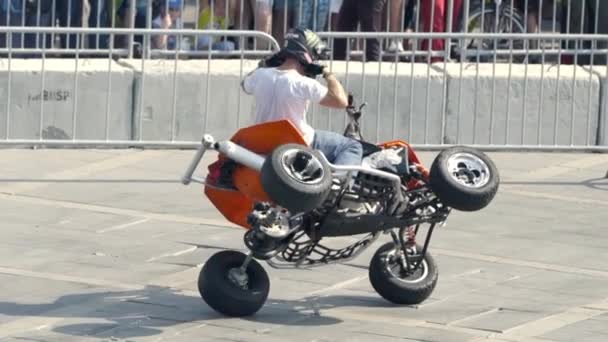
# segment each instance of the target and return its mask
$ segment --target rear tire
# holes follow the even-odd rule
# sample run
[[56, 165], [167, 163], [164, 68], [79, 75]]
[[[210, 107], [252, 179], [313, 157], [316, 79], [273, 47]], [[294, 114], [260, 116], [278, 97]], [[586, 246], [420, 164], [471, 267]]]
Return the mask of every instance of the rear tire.
[[242, 265], [246, 258], [245, 254], [234, 251], [223, 251], [215, 254], [207, 260], [199, 275], [198, 284], [199, 292], [204, 300], [211, 308], [220, 313], [229, 316], [236, 317], [249, 316], [254, 314], [262, 308], [268, 296], [270, 286], [270, 282], [267, 274], [263, 267], [254, 259], [250, 261], [246, 270], [248, 281], [246, 288], [240, 286], [228, 277], [231, 269], [238, 268]]
[[306, 212], [319, 207], [324, 202], [328, 195], [332, 184], [332, 173], [326, 161], [320, 156], [320, 152], [299, 144], [287, 144], [277, 147], [265, 161], [261, 171], [261, 182], [265, 192], [269, 195], [272, 201], [294, 213]]

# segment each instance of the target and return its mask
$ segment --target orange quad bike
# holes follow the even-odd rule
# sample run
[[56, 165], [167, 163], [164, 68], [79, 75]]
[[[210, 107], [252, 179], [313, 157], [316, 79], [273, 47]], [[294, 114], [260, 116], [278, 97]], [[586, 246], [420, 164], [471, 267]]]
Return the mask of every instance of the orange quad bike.
[[[424, 167], [413, 148], [404, 141], [393, 141], [372, 145], [361, 137], [359, 123], [363, 106], [356, 108], [350, 95], [347, 111], [348, 123], [344, 135], [359, 140], [364, 150], [362, 164], [354, 166], [333, 165], [319, 152], [308, 147], [299, 131], [288, 121], [277, 121], [241, 128], [230, 140], [218, 141], [205, 134], [201, 145], [182, 179], [185, 185], [195, 182], [202, 183], [207, 197], [226, 219], [245, 229], [244, 242], [249, 252], [221, 251], [208, 258], [200, 273], [197, 286], [204, 301], [217, 312], [233, 317], [253, 315], [261, 309], [268, 297], [270, 286], [268, 274], [257, 260], [264, 260], [273, 268], [308, 268], [353, 260], [383, 233], [390, 235], [391, 241], [379, 247], [369, 263], [369, 279], [376, 292], [385, 299], [396, 304], [418, 304], [426, 300], [434, 290], [438, 277], [438, 268], [429, 251], [430, 238], [436, 225], [443, 226], [452, 209], [471, 212], [485, 208], [493, 199], [499, 187], [499, 176], [496, 166], [486, 154], [473, 148], [462, 146], [449, 147], [439, 153], [429, 170]], [[208, 167], [208, 174], [204, 179], [193, 175], [204, 154], [208, 149], [219, 152], [217, 160]], [[322, 243], [327, 239], [346, 236], [359, 236], [356, 242], [342, 248], [330, 248]], [[422, 243], [416, 243], [423, 224], [428, 226]]]

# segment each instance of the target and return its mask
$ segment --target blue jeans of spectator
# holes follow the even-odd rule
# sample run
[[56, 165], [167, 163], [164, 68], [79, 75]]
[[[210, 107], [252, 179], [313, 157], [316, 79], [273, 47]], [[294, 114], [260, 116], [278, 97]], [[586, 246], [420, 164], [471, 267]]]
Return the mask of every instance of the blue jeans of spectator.
[[[61, 27], [82, 27], [82, 11], [83, 9], [82, 0], [56, 0], [56, 17]], [[88, 47], [94, 49], [105, 49], [109, 47], [109, 35], [105, 34], [86, 34], [84, 42], [78, 34], [60, 34], [61, 47], [71, 49]], [[110, 13], [105, 0], [89, 0], [90, 8], [90, 13], [87, 22], [88, 27], [93, 28], [106, 28], [111, 26]]]
[[214, 37], [208, 36], [198, 36], [196, 48], [198, 50], [206, 50], [209, 48], [209, 44], [211, 44], [211, 50], [218, 51], [231, 51], [235, 50], [235, 45], [233, 41], [224, 40], [213, 42]]
[[[16, 1], [0, 0], [0, 27], [4, 26], [46, 27], [52, 26], [51, 14], [50, 11], [44, 11], [40, 10], [40, 14], [38, 17], [38, 12], [33, 13], [29, 11], [23, 12], [22, 8], [24, 4]], [[51, 47], [51, 35], [45, 35], [38, 33], [14, 33], [10, 34], [2, 32], [3, 30], [0, 28], [0, 48], [5, 48], [10, 46], [14, 48], [35, 48], [39, 49]], [[13, 57], [28, 58], [41, 58], [41, 53], [33, 53], [21, 54], [13, 54]], [[9, 54], [1, 53], [0, 57], [5, 57]]]
[[[313, 149], [318, 150], [323, 153], [330, 163], [343, 166], [360, 166], [361, 164], [363, 151], [362, 144], [355, 140], [333, 132], [319, 130], [315, 130], [315, 134], [312, 145]], [[338, 172], [337, 175], [340, 179], [347, 175], [345, 172]]]
[[325, 31], [325, 27], [328, 19], [330, 8], [330, 0], [301, 0], [301, 6], [296, 7], [299, 12], [298, 21], [297, 20], [298, 25], [315, 31]]

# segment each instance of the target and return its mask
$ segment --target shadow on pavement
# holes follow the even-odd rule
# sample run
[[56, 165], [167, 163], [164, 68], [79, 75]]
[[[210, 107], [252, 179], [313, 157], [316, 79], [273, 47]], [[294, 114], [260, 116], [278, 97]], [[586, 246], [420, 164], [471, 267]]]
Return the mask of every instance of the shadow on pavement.
[[[74, 336], [91, 336], [103, 338], [132, 338], [159, 335], [167, 328], [184, 323], [208, 324], [221, 327], [219, 322], [227, 318], [212, 310], [200, 297], [163, 287], [147, 286], [140, 290], [111, 291], [75, 294], [63, 296], [50, 303], [32, 304], [25, 304], [13, 302], [0, 302], [0, 315], [15, 316], [41, 316], [85, 321], [80, 323], [66, 324], [59, 322], [52, 328], [53, 332]], [[310, 297], [294, 301], [268, 299], [266, 306], [255, 315], [241, 319], [254, 323], [290, 326], [315, 326], [341, 324], [342, 320], [320, 314], [318, 310], [341, 307], [392, 307], [393, 305], [373, 296], [325, 296], [321, 297]]]
[[599, 190], [608, 191], [608, 178], [595, 178], [582, 181], [571, 181], [573, 182], [565, 181], [501, 181], [501, 184], [510, 185], [542, 186], [584, 186], [595, 190]]

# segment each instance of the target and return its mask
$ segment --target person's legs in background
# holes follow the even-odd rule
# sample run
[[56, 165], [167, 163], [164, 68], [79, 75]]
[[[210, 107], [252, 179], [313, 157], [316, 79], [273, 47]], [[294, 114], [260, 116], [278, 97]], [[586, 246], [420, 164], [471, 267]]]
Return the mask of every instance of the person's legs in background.
[[296, 18], [295, 12], [297, 0], [274, 0], [273, 19], [272, 25], [273, 27], [273, 36], [277, 41], [280, 46], [283, 46], [284, 36], [285, 32], [292, 27], [295, 26]]
[[[424, 24], [424, 32], [434, 33], [439, 32], [445, 32], [445, 0], [421, 0], [421, 13]], [[429, 45], [429, 40], [422, 40], [422, 50], [427, 51], [429, 50], [434, 51], [442, 50], [444, 47], [444, 41], [440, 39], [433, 39]], [[433, 62], [442, 60], [436, 57], [429, 59]]]
[[298, 9], [299, 15], [296, 17], [298, 18], [297, 25], [303, 27], [310, 29], [316, 32], [321, 31], [325, 31], [329, 12], [329, 0], [301, 0], [301, 5]]
[[[404, 28], [403, 26], [405, 22], [403, 18], [404, 10], [404, 4], [406, 4], [408, 0], [389, 0], [390, 7], [388, 5], [389, 11], [389, 32], [403, 32]], [[390, 52], [399, 52], [403, 51], [403, 39], [392, 39], [389, 45], [388, 50]]]
[[[363, 0], [359, 2], [358, 10], [361, 23], [361, 30], [364, 32], [382, 32], [382, 22], [383, 12], [387, 4], [387, 0]], [[376, 38], [366, 39], [365, 61], [379, 61], [381, 52], [381, 40]]]
[[[590, 27], [593, 34], [608, 34], [608, 2], [601, 0], [587, 0], [590, 9], [589, 16], [591, 20]], [[601, 66], [606, 66], [608, 63], [608, 59], [606, 53], [602, 53], [594, 55], [593, 60], [590, 64]], [[598, 40], [596, 46], [592, 47], [599, 50], [604, 50], [608, 48], [608, 42], [604, 40]]]
[[[448, 0], [421, 0], [421, 13], [424, 24], [424, 32], [430, 32], [434, 33], [441, 32], [446, 32], [448, 9]], [[457, 31], [458, 29], [458, 20], [462, 7], [462, 0], [453, 0], [452, 17], [452, 32]], [[445, 51], [445, 39], [433, 39], [430, 45], [430, 51]], [[423, 40], [422, 45], [423, 50], [429, 50], [429, 40]], [[431, 57], [430, 59], [431, 63], [443, 61], [443, 58], [439, 57]]]
[[[588, 33], [588, 23], [585, 23], [588, 13], [587, 7], [583, 7], [582, 1], [573, 1], [568, 1], [562, 4], [561, 29], [561, 33], [568, 34], [575, 34]], [[562, 40], [562, 47], [568, 50], [581, 49], [583, 48], [580, 41], [570, 40]], [[573, 53], [563, 53], [561, 59], [561, 63], [566, 64], [574, 64], [574, 57]], [[583, 62], [584, 64], [585, 57], [579, 54], [577, 57], [577, 64]]]
[[[254, 28], [256, 31], [260, 31], [264, 32], [268, 34], [272, 34], [272, 16], [273, 0], [255, 0], [254, 17]], [[271, 45], [269, 41], [265, 39], [256, 39], [256, 50], [267, 50], [271, 49]]]
[[338, 26], [337, 23], [338, 23], [338, 19], [341, 7], [342, 7], [343, 0], [330, 0], [330, 16], [329, 20], [328, 29], [330, 31], [336, 31]]
[[[356, 30], [359, 19], [358, 4], [360, 0], [343, 0], [342, 6], [340, 10], [336, 31], [345, 32], [351, 32]], [[334, 43], [333, 52], [335, 60], [346, 60], [347, 56], [350, 51], [347, 51], [347, 39], [341, 38], [335, 38]], [[352, 46], [349, 47], [352, 51]]]

